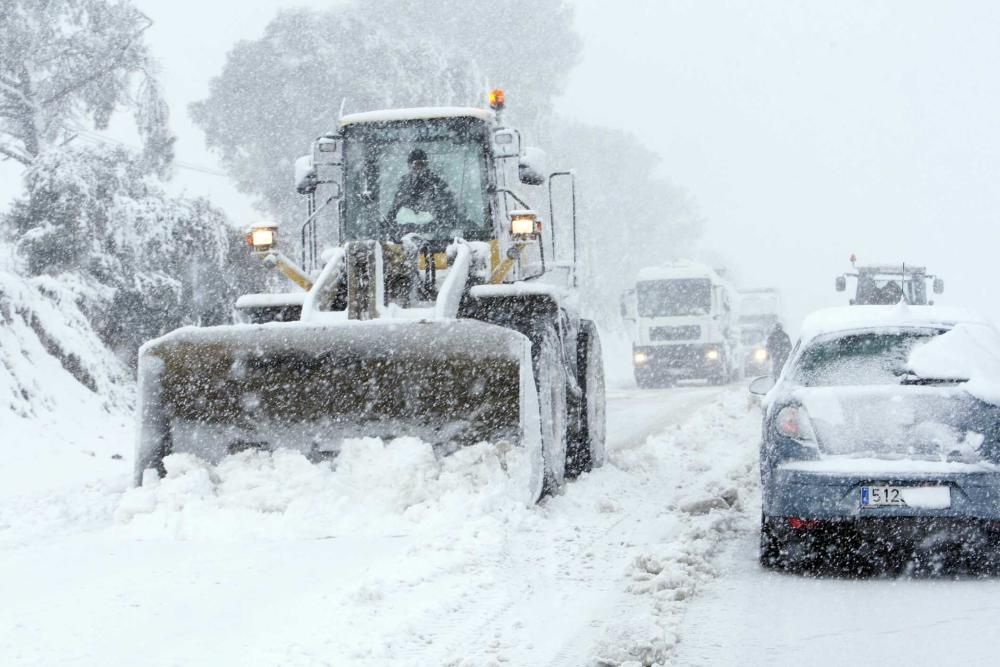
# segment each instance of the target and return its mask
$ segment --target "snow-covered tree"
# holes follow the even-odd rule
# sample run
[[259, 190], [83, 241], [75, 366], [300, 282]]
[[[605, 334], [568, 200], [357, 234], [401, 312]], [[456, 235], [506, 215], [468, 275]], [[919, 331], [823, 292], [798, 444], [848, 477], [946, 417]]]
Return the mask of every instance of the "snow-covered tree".
[[559, 119], [551, 124], [555, 163], [559, 165], [577, 165], [580, 246], [583, 286], [591, 297], [590, 304], [602, 310], [607, 317], [614, 317], [620, 295], [633, 281], [639, 268], [683, 257], [690, 252], [700, 232], [702, 221], [690, 196], [658, 173], [661, 158], [628, 132]]
[[29, 166], [42, 152], [69, 142], [81, 130], [106, 128], [115, 110], [132, 108], [144, 146], [143, 167], [164, 174], [173, 158], [173, 138], [167, 126], [167, 110], [155, 79], [153, 63], [142, 37], [152, 22], [127, 0], [4, 0], [0, 5], [0, 155]]
[[25, 177], [27, 195], [15, 203], [4, 221], [11, 229], [28, 274], [61, 276], [66, 280], [83, 280], [100, 288], [87, 293], [103, 295], [94, 303], [83, 304], [83, 309], [107, 342], [130, 359], [141, 342], [184, 324], [213, 324], [228, 320], [236, 294], [253, 288], [257, 275], [252, 268], [240, 235], [229, 225], [223, 213], [202, 199], [169, 198], [146, 174], [142, 156], [121, 146], [74, 146], [42, 153], [35, 158]]
[[230, 53], [222, 74], [212, 81], [210, 97], [192, 106], [192, 115], [244, 191], [258, 195], [258, 203], [278, 217], [296, 216], [298, 201], [291, 186], [292, 160], [307, 151], [311, 139], [335, 128], [342, 103], [347, 111], [427, 105], [481, 105], [490, 86], [503, 84], [516, 92], [518, 119], [532, 121], [547, 113], [579, 51], [579, 41], [572, 29], [570, 12], [560, 0], [521, 0], [490, 4], [450, 0], [426, 0], [403, 4], [389, 0], [371, 0], [341, 5], [327, 11], [299, 10], [280, 12], [258, 40], [240, 42]]

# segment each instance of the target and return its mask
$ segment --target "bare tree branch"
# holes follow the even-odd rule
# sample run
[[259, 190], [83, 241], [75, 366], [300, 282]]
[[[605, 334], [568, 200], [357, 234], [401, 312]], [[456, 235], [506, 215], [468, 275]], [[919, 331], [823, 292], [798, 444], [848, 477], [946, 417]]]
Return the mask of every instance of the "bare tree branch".
[[34, 109], [35, 105], [33, 101], [28, 98], [22, 88], [18, 83], [11, 80], [7, 77], [0, 75], [0, 91], [4, 91], [7, 96], [13, 96], [22, 104], [30, 108]]
[[0, 144], [0, 155], [4, 155], [8, 158], [13, 159], [27, 166], [31, 165], [32, 161], [32, 158], [15, 149], [7, 144]]
[[56, 100], [81, 88], [114, 70], [118, 65], [130, 47], [153, 23], [150, 19], [143, 14], [139, 14], [147, 21], [147, 24], [131, 37], [122, 47], [119, 51], [117, 56], [110, 61], [106, 67], [96, 70], [88, 76], [82, 78], [77, 81], [70, 84], [51, 96], [42, 101], [42, 105], [47, 105]]

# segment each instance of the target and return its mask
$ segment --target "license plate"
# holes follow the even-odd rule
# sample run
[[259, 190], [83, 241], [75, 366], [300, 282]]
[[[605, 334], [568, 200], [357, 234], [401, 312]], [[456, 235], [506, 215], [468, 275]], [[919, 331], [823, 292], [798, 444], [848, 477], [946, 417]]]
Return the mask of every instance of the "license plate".
[[927, 486], [909, 486], [871, 485], [861, 487], [861, 507], [866, 508], [895, 506], [926, 509], [945, 509], [951, 506], [950, 487], [945, 485]]

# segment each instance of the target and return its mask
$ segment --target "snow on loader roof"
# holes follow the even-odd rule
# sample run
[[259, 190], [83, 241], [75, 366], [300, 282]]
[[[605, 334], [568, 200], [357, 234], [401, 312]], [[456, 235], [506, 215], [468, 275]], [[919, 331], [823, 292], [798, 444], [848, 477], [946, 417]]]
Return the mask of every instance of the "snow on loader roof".
[[410, 108], [381, 110], [356, 113], [343, 116], [340, 120], [341, 127], [353, 124], [413, 120], [423, 120], [467, 117], [474, 118], [488, 122], [492, 122], [495, 118], [494, 112], [486, 109], [471, 107], [425, 107], [421, 108]]

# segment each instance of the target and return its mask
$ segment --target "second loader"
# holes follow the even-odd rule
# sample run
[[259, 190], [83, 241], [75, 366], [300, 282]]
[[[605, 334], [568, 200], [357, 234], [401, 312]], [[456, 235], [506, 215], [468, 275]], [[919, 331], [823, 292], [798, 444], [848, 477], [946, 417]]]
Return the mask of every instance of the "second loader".
[[[239, 324], [179, 329], [144, 345], [140, 354], [140, 425], [135, 468], [136, 483], [164, 473], [166, 456], [185, 451], [212, 462], [242, 450], [295, 449], [314, 459], [335, 457], [344, 438], [417, 436], [444, 456], [461, 447], [486, 441], [506, 452], [518, 447], [530, 467], [522, 490], [529, 503], [559, 489], [565, 478], [591, 470], [605, 461], [605, 398], [601, 347], [595, 323], [580, 316], [576, 298], [576, 196], [573, 172], [546, 172], [541, 151], [522, 146], [520, 132], [502, 123], [503, 91], [493, 91], [489, 109], [449, 107], [389, 110], [343, 116], [336, 131], [320, 137], [296, 164], [296, 186], [308, 201], [307, 218], [289, 244], [272, 224], [252, 228], [247, 236], [254, 253], [292, 279], [299, 291], [243, 296], [237, 303]], [[285, 254], [285, 244], [301, 253], [296, 261]], [[547, 203], [548, 221], [539, 215]]]

